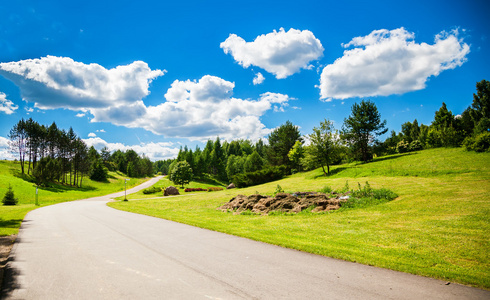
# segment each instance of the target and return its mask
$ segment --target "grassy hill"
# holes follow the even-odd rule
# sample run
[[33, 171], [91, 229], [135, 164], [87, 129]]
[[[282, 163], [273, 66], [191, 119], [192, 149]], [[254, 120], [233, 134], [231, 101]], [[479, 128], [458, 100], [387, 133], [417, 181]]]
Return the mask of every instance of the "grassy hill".
[[[324, 177], [320, 169], [309, 172], [296, 174], [279, 181], [253, 187], [215, 192], [202, 192], [180, 197], [109, 203], [114, 208], [150, 215], [312, 253], [445, 280], [490, 289], [490, 153], [466, 152], [462, 149], [442, 148], [401, 155], [395, 155], [379, 158], [370, 163], [335, 166], [331, 176]], [[340, 189], [348, 183], [351, 188], [356, 188], [358, 183], [364, 184], [367, 180], [373, 188], [389, 188], [400, 196], [393, 201], [368, 208], [337, 211], [324, 214], [302, 213], [295, 215], [237, 215], [221, 212], [217, 208], [238, 194], [250, 195], [255, 193], [272, 194], [279, 184], [286, 192], [305, 191], [317, 191], [327, 185], [335, 189]]]
[[[35, 198], [36, 186], [34, 183], [24, 179], [20, 173], [20, 166], [18, 162], [8, 161], [0, 161], [0, 199], [3, 199], [10, 183], [14, 192], [15, 196], [19, 201], [18, 205], [12, 206], [4, 206], [0, 204], [0, 236], [16, 234], [25, 215], [32, 210], [38, 208], [35, 204]], [[39, 188], [38, 195], [40, 206], [44, 206], [62, 202], [88, 198], [108, 194], [124, 190], [124, 175], [120, 173], [109, 172], [110, 178], [108, 183], [104, 183], [92, 181], [88, 178], [84, 178], [82, 188], [78, 188], [66, 185], [57, 184], [53, 184], [48, 187]], [[132, 179], [128, 184], [128, 188], [139, 184], [146, 179]]]

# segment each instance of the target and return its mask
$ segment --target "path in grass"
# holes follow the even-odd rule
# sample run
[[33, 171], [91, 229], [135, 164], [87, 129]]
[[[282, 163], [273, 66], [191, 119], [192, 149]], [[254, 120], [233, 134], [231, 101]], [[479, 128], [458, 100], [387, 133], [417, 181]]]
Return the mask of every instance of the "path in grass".
[[[490, 153], [479, 154], [458, 149], [432, 149], [412, 154], [384, 157], [367, 164], [352, 164], [333, 167], [333, 176], [325, 178], [320, 170], [292, 175], [284, 180], [250, 188], [209, 193], [204, 191], [197, 196], [149, 200], [125, 203], [119, 202], [108, 204], [115, 208], [167, 219], [312, 253], [440, 279], [490, 289], [490, 283], [490, 163]], [[220, 212], [217, 208], [238, 194], [272, 193], [278, 185], [288, 192], [318, 190], [326, 185], [338, 190], [347, 183], [354, 189], [359, 181], [362, 185], [367, 181], [375, 188], [386, 187], [401, 195], [392, 202], [363, 209], [341, 211], [327, 214], [301, 214], [292, 216], [282, 215], [268, 216], [236, 215]]]
[[19, 240], [14, 249], [3, 294], [12, 299], [248, 299], [439, 299], [459, 299], [463, 298], [488, 299], [490, 292], [412, 275], [328, 258], [288, 249], [156, 218], [116, 210], [107, 206], [108, 197], [99, 197], [82, 201], [67, 202], [34, 210], [27, 215], [19, 233]]

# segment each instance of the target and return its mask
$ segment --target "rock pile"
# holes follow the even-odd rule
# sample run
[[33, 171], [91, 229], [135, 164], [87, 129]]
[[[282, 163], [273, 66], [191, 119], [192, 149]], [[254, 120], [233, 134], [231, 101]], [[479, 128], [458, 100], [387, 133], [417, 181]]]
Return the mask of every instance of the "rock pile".
[[176, 195], [180, 195], [179, 191], [176, 187], [172, 186], [168, 186], [170, 187], [165, 188], [164, 192], [164, 196]]
[[331, 199], [327, 194], [319, 193], [302, 193], [298, 192], [293, 194], [279, 193], [274, 197], [261, 195], [257, 194], [248, 196], [242, 195], [238, 195], [222, 206], [219, 209], [223, 211], [232, 211], [237, 214], [249, 210], [254, 213], [261, 214], [266, 214], [272, 211], [276, 211], [297, 213], [311, 206], [316, 206], [311, 212], [319, 212], [339, 209], [341, 205], [347, 201], [348, 196], [342, 194], [337, 194]]

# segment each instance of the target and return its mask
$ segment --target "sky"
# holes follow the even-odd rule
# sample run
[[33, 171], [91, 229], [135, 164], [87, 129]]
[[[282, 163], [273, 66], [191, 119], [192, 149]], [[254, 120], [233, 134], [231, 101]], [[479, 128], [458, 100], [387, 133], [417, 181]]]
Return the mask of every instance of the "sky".
[[290, 120], [306, 136], [325, 119], [331, 120], [337, 129], [341, 129], [343, 121], [350, 114], [352, 105], [364, 99], [375, 103], [389, 130], [400, 131], [403, 123], [417, 119], [418, 123], [429, 125], [443, 101], [456, 116], [471, 104], [476, 83], [484, 79], [490, 80], [490, 2], [477, 0], [457, 1], [318, 1], [192, 1], [52, 1], [0, 0], [0, 159], [14, 159], [8, 148], [8, 132], [21, 119], [32, 118], [39, 123], [50, 126], [54, 121], [62, 130], [72, 128], [90, 147], [126, 150], [130, 148], [155, 160], [175, 158], [181, 146], [204, 148], [206, 140], [266, 139], [270, 131]]

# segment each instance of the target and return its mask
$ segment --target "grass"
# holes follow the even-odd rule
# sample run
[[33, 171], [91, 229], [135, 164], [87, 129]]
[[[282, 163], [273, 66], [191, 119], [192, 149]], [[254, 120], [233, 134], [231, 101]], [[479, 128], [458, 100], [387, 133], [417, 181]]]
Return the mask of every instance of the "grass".
[[[19, 228], [23, 219], [28, 212], [39, 207], [35, 205], [36, 185], [30, 181], [29, 176], [21, 176], [19, 163], [11, 161], [0, 161], [0, 199], [3, 199], [10, 183], [14, 192], [15, 196], [19, 200], [18, 205], [12, 206], [4, 206], [0, 204], [0, 236], [17, 234]], [[112, 193], [124, 190], [124, 174], [116, 172], [110, 172], [109, 182], [104, 183], [92, 181], [86, 177], [83, 180], [82, 188], [77, 188], [72, 186], [57, 184], [53, 184], [48, 187], [39, 187], [38, 192], [38, 197], [40, 206], [45, 206], [63, 202], [93, 197]], [[141, 178], [128, 181], [128, 188], [141, 183], [146, 180]]]
[[[490, 289], [490, 153], [465, 152], [461, 149], [441, 149], [423, 150], [415, 153], [382, 157], [366, 164], [355, 163], [333, 167], [332, 176], [323, 177], [321, 169], [292, 175], [282, 180], [248, 188], [208, 193], [204, 192], [180, 197], [109, 203], [112, 207], [171, 220], [312, 253], [454, 282]], [[253, 215], [237, 215], [221, 212], [217, 208], [238, 194], [250, 195], [256, 193], [273, 194], [278, 184], [287, 192], [302, 191], [317, 191], [328, 185], [338, 191], [348, 183], [353, 190], [358, 182], [364, 185], [367, 180], [373, 188], [388, 188], [400, 196], [396, 200], [363, 208], [342, 210], [325, 214], [303, 213], [295, 215], [276, 214], [267, 216]]]

